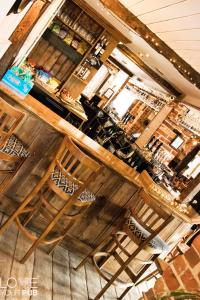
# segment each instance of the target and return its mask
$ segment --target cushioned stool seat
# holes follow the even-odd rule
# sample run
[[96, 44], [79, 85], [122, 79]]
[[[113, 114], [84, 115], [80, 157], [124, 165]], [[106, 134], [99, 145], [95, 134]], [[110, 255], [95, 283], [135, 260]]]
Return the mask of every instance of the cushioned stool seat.
[[25, 158], [29, 156], [29, 153], [26, 149], [22, 143], [18, 138], [13, 135], [11, 135], [6, 142], [5, 145], [4, 145], [0, 148], [0, 152], [2, 152], [11, 156], [20, 157], [18, 158]]
[[[55, 168], [54, 172], [51, 175], [51, 180], [64, 192], [70, 196], [72, 196], [74, 193], [79, 187], [78, 185], [66, 178], [58, 168]], [[81, 202], [91, 202], [95, 201], [96, 198], [94, 194], [88, 190], [86, 188], [80, 195], [78, 198]]]
[[[129, 218], [127, 220], [127, 224], [128, 228], [134, 236], [136, 236], [142, 243], [148, 236], [149, 238], [150, 233], [145, 229], [131, 216], [129, 216]], [[157, 251], [161, 251], [160, 252], [169, 250], [169, 247], [158, 235], [152, 239], [148, 244], [148, 248], [149, 247]]]

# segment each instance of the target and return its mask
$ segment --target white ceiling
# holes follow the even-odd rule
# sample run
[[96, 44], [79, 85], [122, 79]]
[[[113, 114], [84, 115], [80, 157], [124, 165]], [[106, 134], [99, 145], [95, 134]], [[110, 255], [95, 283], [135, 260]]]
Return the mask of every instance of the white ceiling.
[[200, 33], [200, 0], [129, 0], [119, 0], [125, 6], [135, 15], [157, 35], [176, 52], [195, 69], [200, 72]]
[[[166, 91], [147, 74], [142, 70], [131, 60], [127, 57], [117, 48], [115, 48], [112, 53], [111, 56], [115, 58], [120, 64], [124, 66], [130, 71], [134, 74], [133, 75], [131, 79], [131, 82], [138, 86], [151, 92], [159, 96], [164, 98], [168, 95], [169, 95]], [[154, 92], [156, 91], [157, 93]]]
[[[120, 2], [133, 12], [142, 21], [153, 31], [157, 34], [184, 59], [188, 58], [187, 60], [195, 69], [200, 71], [200, 64], [198, 58], [200, 55], [197, 50], [200, 48], [200, 35], [192, 38], [192, 33], [188, 34], [186, 30], [177, 32], [168, 33], [163, 31], [175, 30], [175, 28], [182, 28], [186, 29], [186, 18], [192, 18], [192, 24], [188, 19], [187, 22], [189, 28], [198, 28], [200, 13], [200, 0], [120, 0]], [[183, 101], [200, 108], [200, 90], [182, 76], [175, 68], [172, 63], [163, 56], [157, 52], [141, 37], [132, 30], [117, 17], [113, 12], [108, 10], [101, 4], [99, 0], [84, 0], [90, 5], [100, 14], [110, 22], [114, 26], [130, 39], [131, 43], [127, 45], [135, 54], [140, 55], [142, 60], [161, 76], [172, 84], [178, 89], [186, 95]], [[176, 38], [175, 36], [169, 38], [169, 34], [176, 34]], [[170, 22], [175, 22], [176, 19], [176, 25]], [[193, 30], [192, 32], [196, 31], [199, 29]]]

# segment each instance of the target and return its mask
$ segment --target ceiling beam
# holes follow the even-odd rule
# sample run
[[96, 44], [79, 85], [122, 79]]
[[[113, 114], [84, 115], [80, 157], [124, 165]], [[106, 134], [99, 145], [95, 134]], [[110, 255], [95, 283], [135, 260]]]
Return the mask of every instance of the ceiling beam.
[[125, 55], [129, 57], [135, 64], [147, 74], [156, 82], [161, 86], [170, 94], [176, 97], [177, 99], [181, 99], [183, 96], [184, 95], [180, 92], [173, 86], [170, 83], [160, 76], [153, 70], [147, 65], [135, 54], [127, 47], [124, 45], [118, 45], [118, 49]]
[[200, 74], [193, 68], [184, 60], [173, 50], [154, 33], [142, 22], [131, 12], [117, 0], [100, 0], [101, 3], [114, 14], [118, 17], [127, 25], [137, 33], [156, 51], [165, 57], [177, 70], [183, 77], [200, 89]]

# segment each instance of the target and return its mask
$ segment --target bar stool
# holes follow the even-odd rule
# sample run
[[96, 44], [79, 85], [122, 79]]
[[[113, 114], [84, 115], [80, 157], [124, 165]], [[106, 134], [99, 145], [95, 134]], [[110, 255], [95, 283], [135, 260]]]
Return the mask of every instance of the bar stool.
[[29, 156], [29, 152], [26, 149], [21, 141], [14, 135], [14, 131], [21, 122], [25, 114], [10, 105], [0, 97], [0, 160], [5, 162], [10, 162], [15, 165], [13, 169], [0, 169], [0, 173], [7, 174], [3, 181], [0, 185], [0, 193], [3, 193], [8, 188], [9, 184], [25, 160]]
[[[113, 234], [105, 239], [74, 269], [77, 270], [86, 263], [87, 259], [91, 256], [94, 266], [97, 271], [107, 282], [106, 284], [94, 299], [95, 300], [100, 299], [101, 297], [110, 286], [112, 284], [120, 285], [121, 287], [125, 287], [124, 291], [118, 299], [122, 299], [137, 282], [155, 259], [164, 251], [170, 250], [169, 249], [168, 245], [161, 239], [159, 235], [164, 228], [170, 223], [173, 218], [170, 213], [165, 211], [156, 203], [155, 199], [151, 197], [142, 188], [138, 192], [133, 205], [130, 210], [129, 216], [125, 217], [120, 231], [114, 230]], [[103, 269], [110, 258], [114, 259], [120, 266], [118, 270], [112, 275], [106, 272]], [[145, 251], [150, 255], [150, 259], [147, 261], [142, 261], [138, 258], [138, 254], [141, 254], [141, 251]], [[131, 281], [124, 284], [119, 278], [123, 271], [125, 272]], [[131, 263], [139, 263], [140, 267], [136, 275], [132, 268]], [[126, 247], [131, 241], [138, 246], [135, 250], [132, 251]]]
[[[51, 251], [63, 240], [67, 232], [78, 218], [80, 218], [83, 208], [92, 204], [95, 200], [95, 195], [87, 189], [88, 184], [98, 175], [102, 168], [100, 164], [85, 154], [69, 137], [65, 136], [61, 144], [55, 157], [44, 175], [38, 183], [8, 220], [4, 223], [0, 229], [0, 234], [3, 233], [14, 220], [17, 224], [20, 230], [30, 239], [34, 241], [33, 245], [31, 247], [21, 261], [23, 264], [40, 243], [54, 246], [49, 250]], [[31, 220], [35, 219], [39, 215], [44, 217], [47, 224], [46, 227], [38, 237], [34, 233], [29, 230], [27, 226]]]

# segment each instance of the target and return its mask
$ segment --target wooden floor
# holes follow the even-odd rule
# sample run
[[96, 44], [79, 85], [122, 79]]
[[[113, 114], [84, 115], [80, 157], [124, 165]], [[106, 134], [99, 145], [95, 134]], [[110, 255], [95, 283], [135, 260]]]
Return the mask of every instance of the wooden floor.
[[[72, 269], [79, 263], [80, 259], [78, 256], [60, 247], [57, 248], [52, 256], [47, 255], [44, 250], [38, 249], [23, 266], [18, 261], [28, 249], [31, 242], [19, 233], [15, 223], [0, 237], [0, 300], [69, 300], [85, 300], [94, 298], [105, 282], [94, 270], [92, 265], [88, 264], [77, 272]], [[139, 288], [134, 287], [124, 299], [127, 300], [136, 300], [151, 286], [152, 282], [140, 285]], [[117, 299], [117, 296], [121, 294], [124, 290], [112, 286], [106, 293], [102, 299], [106, 300]], [[0, 221], [4, 222], [6, 217], [0, 214]]]

